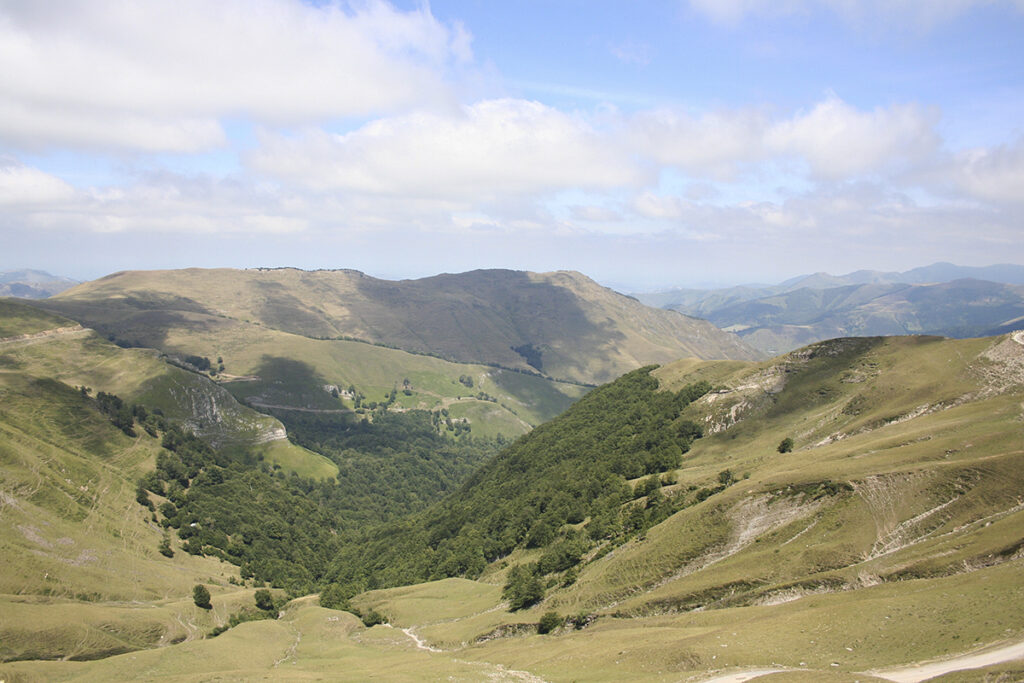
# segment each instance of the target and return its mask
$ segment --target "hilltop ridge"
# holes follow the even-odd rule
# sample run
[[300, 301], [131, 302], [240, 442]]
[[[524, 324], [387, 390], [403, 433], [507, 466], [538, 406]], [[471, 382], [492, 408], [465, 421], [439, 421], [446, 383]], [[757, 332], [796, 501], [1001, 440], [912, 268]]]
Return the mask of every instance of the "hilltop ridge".
[[602, 382], [648, 362], [667, 362], [679, 357], [755, 359], [759, 353], [706, 322], [673, 312], [652, 309], [631, 298], [613, 291], [576, 272], [533, 273], [505, 270], [483, 270], [398, 281], [381, 280], [353, 270], [309, 271], [285, 269], [229, 270], [122, 271], [70, 289], [42, 304], [46, 307], [87, 322], [91, 326], [156, 347], [163, 328], [187, 318], [213, 327], [246, 322], [311, 338], [351, 338], [462, 362], [487, 363], [585, 383]]

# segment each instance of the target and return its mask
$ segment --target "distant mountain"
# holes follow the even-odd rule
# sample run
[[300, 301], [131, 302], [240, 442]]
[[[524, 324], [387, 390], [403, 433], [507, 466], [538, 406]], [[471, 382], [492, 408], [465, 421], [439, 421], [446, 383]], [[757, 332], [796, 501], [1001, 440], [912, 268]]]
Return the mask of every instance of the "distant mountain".
[[935, 334], [960, 338], [995, 334], [1024, 326], [1024, 266], [1000, 265], [978, 268], [939, 263], [901, 273], [861, 270], [841, 276], [817, 273], [792, 279], [774, 286], [762, 287], [741, 286], [716, 290], [678, 290], [635, 296], [642, 301], [710, 320], [721, 328], [738, 334], [745, 342], [766, 353], [780, 353], [820, 340], [844, 336]]
[[667, 362], [680, 357], [754, 359], [759, 353], [705, 321], [648, 306], [613, 291], [576, 272], [531, 273], [506, 270], [484, 270], [399, 281], [380, 280], [352, 270], [309, 271], [286, 269], [141, 271], [121, 272], [70, 289], [47, 303], [47, 307], [108, 332], [158, 347], [163, 328], [176, 325], [183, 315], [215, 325], [231, 319], [307, 337], [326, 339], [351, 338], [456, 361], [492, 364], [584, 383], [600, 383], [647, 363]]
[[79, 281], [64, 277], [52, 275], [44, 271], [34, 270], [15, 270], [0, 272], [0, 296], [35, 299], [46, 298], [76, 285]]

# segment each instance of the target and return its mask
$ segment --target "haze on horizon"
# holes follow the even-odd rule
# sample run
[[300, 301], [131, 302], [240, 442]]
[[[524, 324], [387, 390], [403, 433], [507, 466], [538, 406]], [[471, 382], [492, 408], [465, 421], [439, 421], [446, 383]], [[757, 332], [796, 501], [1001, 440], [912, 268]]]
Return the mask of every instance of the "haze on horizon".
[[1019, 45], [1024, 29], [1022, 0], [925, 1], [701, 0], [488, 3], [476, 0], [312, 2], [293, 0], [182, 0], [173, 4], [112, 0], [0, 1], [0, 270], [32, 267], [85, 280], [123, 269], [278, 266], [351, 268], [394, 279], [493, 267], [540, 271], [572, 269], [623, 289], [777, 281], [812, 271], [905, 270], [939, 261], [975, 266], [1024, 261], [1024, 64]]

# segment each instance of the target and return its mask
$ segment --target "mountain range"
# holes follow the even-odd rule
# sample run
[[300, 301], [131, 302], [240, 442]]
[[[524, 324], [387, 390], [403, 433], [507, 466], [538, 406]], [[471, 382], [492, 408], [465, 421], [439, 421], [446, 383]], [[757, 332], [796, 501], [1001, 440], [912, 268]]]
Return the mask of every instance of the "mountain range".
[[0, 297], [11, 297], [35, 299], [46, 298], [74, 286], [80, 282], [65, 277], [52, 275], [44, 271], [36, 270], [13, 270], [0, 272]]
[[840, 277], [821, 273], [795, 278], [773, 286], [744, 286], [713, 290], [675, 290], [635, 296], [643, 302], [707, 319], [723, 329], [737, 333], [746, 343], [768, 354], [781, 353], [815, 341], [843, 336], [921, 334], [935, 334], [961, 338], [996, 334], [1021, 327], [1024, 316], [1024, 266], [1002, 265], [974, 268], [941, 263], [904, 272], [857, 271]]

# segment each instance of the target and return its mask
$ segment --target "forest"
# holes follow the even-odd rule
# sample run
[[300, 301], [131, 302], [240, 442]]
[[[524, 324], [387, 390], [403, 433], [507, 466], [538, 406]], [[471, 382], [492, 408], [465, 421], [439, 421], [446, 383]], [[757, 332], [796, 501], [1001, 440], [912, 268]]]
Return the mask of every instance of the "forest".
[[[541, 548], [540, 560], [515, 574], [507, 588], [516, 606], [528, 606], [543, 596], [543, 587], [554, 580], [571, 581], [575, 567], [589, 555], [590, 560], [684, 507], [730, 485], [733, 475], [720, 477], [717, 487], [667, 496], [662, 490], [701, 429], [680, 416], [685, 406], [711, 389], [705, 382], [674, 392], [660, 391], [649, 366], [592, 391], [562, 415], [497, 452], [502, 443], [444, 435], [426, 411], [378, 412], [372, 420], [314, 414], [282, 415], [293, 441], [326, 455], [339, 465], [338, 478], [318, 481], [286, 473], [246, 453], [226, 455], [159, 417], [164, 451], [140, 486], [140, 502], [151, 505], [161, 524], [176, 531], [185, 552], [213, 555], [240, 566], [242, 576], [299, 594], [325, 588], [342, 600], [366, 589], [454, 576], [477, 577], [487, 563], [521, 548]], [[160, 497], [157, 506], [147, 493]]]

